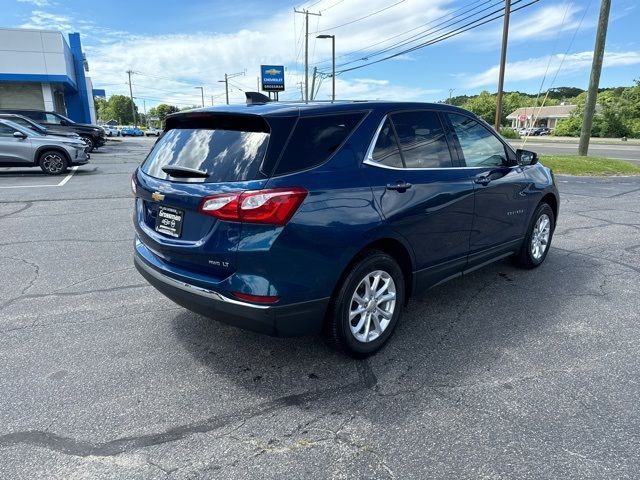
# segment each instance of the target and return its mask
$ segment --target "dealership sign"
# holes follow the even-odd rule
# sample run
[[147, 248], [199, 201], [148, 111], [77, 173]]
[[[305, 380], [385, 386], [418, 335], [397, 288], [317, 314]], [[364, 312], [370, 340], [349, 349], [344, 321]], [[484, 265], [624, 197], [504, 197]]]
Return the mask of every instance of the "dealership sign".
[[285, 90], [284, 70], [284, 66], [261, 65], [261, 69], [262, 91], [273, 91], [277, 92]]

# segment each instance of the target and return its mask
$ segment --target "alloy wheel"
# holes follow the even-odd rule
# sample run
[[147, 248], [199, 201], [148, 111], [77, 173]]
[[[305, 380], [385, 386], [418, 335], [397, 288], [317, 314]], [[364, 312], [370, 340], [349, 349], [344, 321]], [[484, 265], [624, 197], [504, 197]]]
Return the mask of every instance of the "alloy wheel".
[[43, 157], [42, 163], [43, 169], [47, 172], [51, 174], [56, 174], [60, 173], [64, 170], [65, 166], [65, 162], [63, 158], [59, 154], [53, 153], [49, 153]]
[[367, 343], [379, 338], [389, 325], [393, 316], [396, 305], [396, 286], [392, 276], [382, 270], [376, 270], [367, 274], [359, 283], [352, 296], [349, 311], [349, 324], [352, 335], [360, 342]]
[[547, 248], [549, 242], [551, 222], [549, 216], [546, 214], [542, 214], [535, 223], [532, 234], [530, 247], [531, 255], [536, 261], [542, 258]]

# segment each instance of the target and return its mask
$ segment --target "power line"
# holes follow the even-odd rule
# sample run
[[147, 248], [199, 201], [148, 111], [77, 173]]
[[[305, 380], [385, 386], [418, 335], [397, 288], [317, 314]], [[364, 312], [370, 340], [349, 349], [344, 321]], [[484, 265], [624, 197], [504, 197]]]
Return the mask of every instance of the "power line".
[[[485, 0], [484, 2], [471, 9], [463, 14], [457, 15], [442, 22], [438, 23], [432, 27], [409, 37], [362, 58], [339, 64], [338, 67], [341, 67], [361, 61], [365, 61], [414, 42], [418, 40], [429, 36], [465, 21], [502, 4], [502, 0]], [[491, 15], [499, 12], [504, 9], [501, 7], [486, 15]], [[488, 3], [489, 5], [473, 13], [472, 11]], [[514, 5], [523, 0], [518, 0], [512, 4]], [[480, 20], [487, 17], [480, 17]]]
[[[369, 50], [371, 47], [379, 45], [412, 32], [420, 29], [437, 21], [453, 15], [458, 12], [463, 10], [466, 8], [482, 1], [481, 5], [494, 1], [496, 0], [474, 0], [474, 1], [434, 19], [403, 32], [396, 34], [374, 43], [370, 44], [365, 47], [358, 49], [352, 51], [341, 55], [335, 58], [343, 58], [351, 56], [356, 53]], [[332, 62], [332, 59], [326, 59], [316, 63], [316, 65]], [[414, 37], [412, 36], [400, 41], [406, 40]], [[471, 11], [478, 7], [474, 7]], [[424, 33], [425, 31], [419, 33]]]
[[398, 5], [405, 2], [407, 0], [400, 0], [400, 1], [379, 10], [366, 15], [357, 19], [335, 26], [321, 30], [318, 30], [316, 33], [337, 29], [357, 22], [378, 14]]
[[[399, 56], [440, 42], [461, 34], [467, 31], [489, 23], [504, 16], [503, 10], [495, 11], [480, 18], [466, 24], [451, 31], [445, 33], [435, 38], [385, 57], [365, 64], [337, 71], [336, 75], [355, 70], [391, 59]], [[527, 7], [539, 1], [540, 0], [533, 0], [528, 3], [516, 9], [512, 9], [512, 13]], [[521, 2], [525, 0], [518, 0], [511, 5], [513, 5]], [[328, 72], [321, 72], [326, 75]], [[499, 14], [489, 19], [497, 13]]]

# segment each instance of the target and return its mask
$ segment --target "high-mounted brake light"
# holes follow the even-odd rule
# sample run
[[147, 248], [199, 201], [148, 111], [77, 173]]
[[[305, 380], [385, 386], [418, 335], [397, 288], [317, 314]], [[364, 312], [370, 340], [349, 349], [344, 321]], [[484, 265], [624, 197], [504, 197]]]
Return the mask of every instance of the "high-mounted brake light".
[[299, 187], [270, 189], [220, 194], [204, 198], [200, 206], [200, 212], [225, 220], [276, 225], [285, 225], [293, 215], [307, 195], [307, 191]]

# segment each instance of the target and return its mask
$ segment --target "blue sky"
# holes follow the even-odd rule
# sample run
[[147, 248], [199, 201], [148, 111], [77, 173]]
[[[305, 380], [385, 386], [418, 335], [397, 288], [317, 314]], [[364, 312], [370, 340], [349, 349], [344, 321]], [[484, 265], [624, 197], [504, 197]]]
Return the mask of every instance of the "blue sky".
[[[126, 70], [133, 69], [134, 96], [148, 107], [163, 101], [185, 106], [200, 103], [200, 93], [195, 86], [204, 86], [206, 104], [224, 101], [224, 85], [218, 82], [227, 73], [246, 73], [231, 80], [231, 101], [244, 101], [242, 90], [255, 89], [260, 64], [282, 64], [286, 66], [287, 90], [281, 99], [299, 99], [300, 86], [295, 84], [302, 80], [302, 15], [293, 14], [294, 7], [320, 11], [323, 16], [310, 18], [310, 63], [322, 70], [330, 70], [330, 40], [314, 40], [317, 32], [335, 34], [338, 63], [351, 62], [349, 66], [362, 65], [361, 58], [375, 59], [379, 50], [431, 28], [460, 14], [466, 15], [497, 4], [497, 0], [310, 0], [303, 4], [286, 1], [165, 1], [3, 0], [3, 26], [58, 29], [67, 32], [77, 31], [81, 33], [95, 88], [105, 88], [108, 94], [128, 94]], [[342, 74], [337, 77], [337, 97], [434, 101], [447, 98], [452, 88], [455, 95], [496, 90], [502, 23], [501, 19], [450, 39], [381, 63]], [[545, 75], [544, 89], [554, 86], [587, 87], [600, 0], [540, 0], [512, 15], [505, 89], [536, 93]], [[640, 78], [640, 8], [635, 0], [614, 0], [612, 7], [601, 86], [631, 85], [634, 78]], [[321, 83], [318, 99], [326, 99], [330, 94], [330, 78]], [[519, 6], [532, 1], [522, 0]]]

